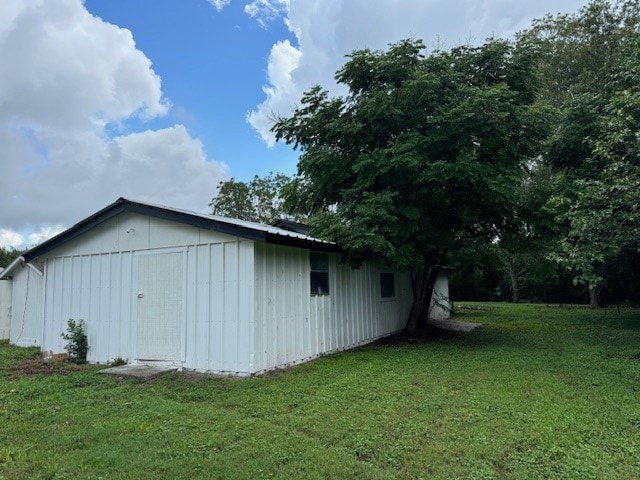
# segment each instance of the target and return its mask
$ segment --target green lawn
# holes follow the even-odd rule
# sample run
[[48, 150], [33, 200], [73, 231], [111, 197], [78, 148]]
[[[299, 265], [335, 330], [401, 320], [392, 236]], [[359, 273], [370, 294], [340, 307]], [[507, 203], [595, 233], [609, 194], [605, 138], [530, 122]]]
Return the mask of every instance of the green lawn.
[[97, 376], [97, 367], [54, 374], [27, 374], [15, 367], [38, 353], [34, 350], [19, 349], [0, 342], [0, 478], [158, 479], [225, 478], [342, 479], [430, 478], [439, 479], [640, 479], [640, 310], [628, 308], [594, 312], [584, 308], [462, 303], [474, 307], [464, 309], [456, 318], [483, 323], [482, 329], [446, 341], [374, 345], [328, 357], [285, 371], [259, 378], [225, 379], [175, 374], [145, 384]]

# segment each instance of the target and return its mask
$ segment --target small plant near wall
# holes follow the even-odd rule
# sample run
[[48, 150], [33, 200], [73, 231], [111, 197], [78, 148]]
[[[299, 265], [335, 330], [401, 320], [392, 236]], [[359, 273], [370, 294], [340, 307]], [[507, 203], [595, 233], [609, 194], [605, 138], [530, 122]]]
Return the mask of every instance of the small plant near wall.
[[127, 361], [124, 359], [120, 357], [119, 357], [115, 359], [108, 365], [111, 367], [113, 367], [127, 365]]
[[76, 321], [73, 319], [69, 319], [67, 323], [67, 332], [61, 334], [61, 337], [68, 342], [65, 349], [74, 363], [81, 364], [86, 363], [88, 348], [88, 341], [85, 329], [85, 324], [83, 320]]

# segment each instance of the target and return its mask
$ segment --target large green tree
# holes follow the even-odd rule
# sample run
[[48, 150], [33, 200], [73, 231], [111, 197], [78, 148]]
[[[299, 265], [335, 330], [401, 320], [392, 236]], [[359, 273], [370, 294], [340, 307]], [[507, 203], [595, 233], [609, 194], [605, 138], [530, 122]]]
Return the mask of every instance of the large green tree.
[[540, 51], [539, 67], [543, 81], [542, 98], [559, 111], [557, 125], [551, 137], [545, 159], [557, 172], [560, 187], [553, 199], [564, 229], [559, 248], [553, 257], [575, 273], [575, 280], [590, 287], [592, 307], [599, 305], [598, 290], [603, 280], [606, 262], [637, 241], [637, 199], [632, 196], [640, 189], [638, 169], [638, 87], [640, 77], [640, 0], [594, 0], [576, 14], [551, 16], [535, 21], [531, 29], [521, 34], [521, 41]]
[[577, 190], [564, 217], [568, 224], [568, 231], [561, 244], [562, 248], [555, 256], [558, 261], [577, 270], [577, 280], [588, 285], [593, 289], [603, 281], [602, 265], [614, 258], [622, 251], [630, 248], [640, 252], [640, 88], [634, 87], [617, 94], [606, 108], [607, 122], [592, 145], [595, 160], [606, 165], [591, 177], [579, 178], [574, 181]]
[[424, 57], [422, 41], [405, 40], [393, 45], [386, 51], [358, 50], [349, 55], [349, 60], [336, 74], [337, 81], [349, 89], [346, 97], [332, 97], [318, 85], [303, 95], [301, 106], [288, 118], [280, 118], [273, 129], [277, 137], [301, 150], [297, 180], [288, 190], [287, 203], [297, 211], [311, 216], [312, 233], [337, 241], [344, 249], [347, 260], [356, 265], [367, 259], [380, 258], [393, 266], [410, 270], [413, 292], [413, 302], [406, 329], [412, 334], [426, 322], [434, 284], [449, 255], [474, 239], [494, 240], [511, 208], [514, 186], [520, 183], [521, 162], [536, 155], [539, 141], [544, 134], [543, 111], [533, 106], [537, 85], [532, 51], [501, 41], [491, 41], [478, 48], [462, 47]]

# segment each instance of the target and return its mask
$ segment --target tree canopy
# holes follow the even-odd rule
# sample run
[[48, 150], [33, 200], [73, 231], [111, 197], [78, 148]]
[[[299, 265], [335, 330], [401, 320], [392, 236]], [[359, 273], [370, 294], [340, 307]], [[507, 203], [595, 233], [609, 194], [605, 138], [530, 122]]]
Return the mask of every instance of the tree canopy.
[[[543, 80], [542, 100], [558, 109], [557, 121], [549, 140], [545, 161], [557, 170], [561, 180], [552, 200], [558, 210], [558, 220], [565, 226], [558, 249], [550, 256], [575, 272], [575, 280], [589, 286], [594, 293], [603, 280], [604, 264], [626, 249], [638, 247], [640, 226], [637, 209], [640, 186], [639, 131], [640, 123], [640, 0], [615, 1], [594, 0], [576, 14], [551, 16], [535, 21], [531, 29], [521, 34], [521, 40], [540, 51], [539, 69]], [[597, 305], [597, 298], [594, 294], [591, 305]]]
[[0, 247], [0, 267], [5, 268], [14, 260], [19, 256], [24, 253], [24, 251], [9, 247]]
[[538, 82], [535, 69], [535, 51], [497, 39], [476, 48], [462, 47], [424, 57], [422, 41], [405, 40], [390, 46], [387, 51], [358, 50], [352, 53], [347, 62], [336, 74], [337, 81], [347, 86], [349, 93], [346, 97], [331, 97], [319, 85], [308, 91], [291, 117], [278, 119], [274, 129], [276, 137], [301, 149], [297, 180], [287, 193], [287, 203], [294, 211], [311, 216], [312, 233], [336, 241], [343, 246], [347, 260], [356, 265], [367, 259], [380, 258], [395, 267], [410, 269], [414, 300], [407, 327], [410, 334], [423, 325], [426, 320], [434, 283], [449, 254], [475, 238], [494, 239], [511, 210], [514, 186], [518, 184], [523, 163], [539, 153], [540, 142], [545, 136], [547, 111], [534, 103]]
[[243, 182], [232, 179], [219, 183], [217, 195], [211, 201], [210, 206], [213, 214], [260, 223], [268, 224], [280, 218], [292, 219], [290, 215], [284, 210], [283, 199], [283, 189], [292, 179], [282, 174], [275, 174], [271, 173], [265, 177], [255, 176], [250, 182]]

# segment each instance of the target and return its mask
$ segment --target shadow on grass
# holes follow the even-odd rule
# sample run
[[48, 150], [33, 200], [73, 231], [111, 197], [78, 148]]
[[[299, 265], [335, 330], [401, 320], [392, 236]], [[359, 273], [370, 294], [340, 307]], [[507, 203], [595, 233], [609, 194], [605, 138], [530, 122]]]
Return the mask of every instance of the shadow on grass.
[[374, 342], [374, 345], [387, 346], [400, 346], [413, 345], [427, 343], [443, 342], [455, 339], [461, 338], [463, 332], [447, 330], [428, 324], [423, 330], [419, 331], [412, 335], [409, 335], [404, 331], [390, 336], [384, 337]]

